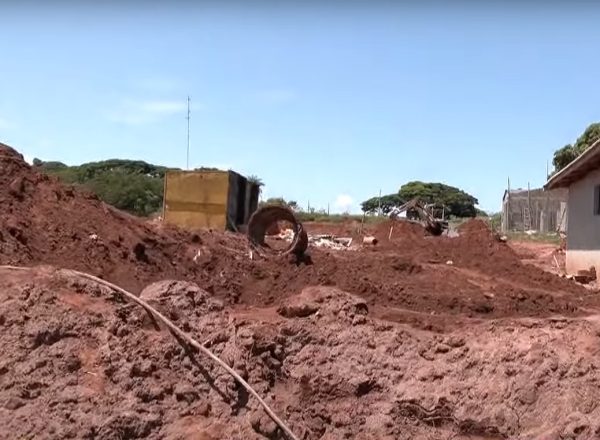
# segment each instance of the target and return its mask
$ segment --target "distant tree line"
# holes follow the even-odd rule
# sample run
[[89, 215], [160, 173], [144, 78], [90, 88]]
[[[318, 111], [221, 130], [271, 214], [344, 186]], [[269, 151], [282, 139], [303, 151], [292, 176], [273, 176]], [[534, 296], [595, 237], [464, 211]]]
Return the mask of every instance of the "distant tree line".
[[[56, 176], [63, 182], [83, 187], [93, 192], [103, 201], [122, 210], [141, 216], [148, 216], [161, 210], [163, 201], [164, 187], [164, 177], [167, 170], [177, 168], [168, 168], [147, 163], [142, 161], [114, 159], [96, 162], [91, 162], [76, 166], [68, 166], [62, 162], [52, 161], [46, 162], [36, 158], [33, 162], [33, 166], [45, 173]], [[203, 167], [195, 169], [201, 171], [217, 171], [217, 168]]]
[[[59, 177], [65, 183], [81, 186], [95, 193], [103, 201], [125, 211], [141, 216], [147, 216], [160, 211], [162, 207], [164, 187], [164, 177], [169, 168], [140, 161], [114, 159], [71, 166], [55, 161], [42, 161], [36, 158], [33, 162], [34, 167], [45, 173]], [[389, 213], [393, 206], [398, 206], [411, 199], [417, 197], [427, 203], [440, 203], [448, 208], [448, 214], [458, 217], [472, 217], [478, 214], [476, 198], [457, 188], [439, 183], [427, 183], [415, 181], [407, 183], [400, 188], [399, 192], [369, 199], [360, 204], [364, 213], [377, 213], [381, 200], [381, 210], [384, 214]], [[280, 197], [266, 199], [263, 203], [285, 205], [300, 214], [326, 216], [327, 210], [311, 208], [307, 211], [303, 210], [295, 200], [287, 201]], [[251, 175], [248, 180], [263, 186], [262, 179]], [[197, 170], [218, 170], [215, 168], [197, 168]]]
[[476, 198], [460, 189], [440, 183], [429, 183], [417, 181], [413, 181], [407, 183], [401, 187], [397, 193], [388, 194], [380, 197], [373, 197], [361, 203], [361, 207], [364, 212], [370, 214], [376, 213], [381, 209], [382, 214], [388, 214], [393, 208], [401, 205], [414, 198], [418, 198], [425, 203], [432, 203], [443, 205], [447, 210], [447, 215], [457, 217], [474, 217], [482, 213], [476, 206], [479, 202]]
[[150, 164], [143, 161], [113, 159], [99, 162], [93, 162], [75, 166], [68, 166], [60, 162], [45, 162], [34, 158], [33, 165], [46, 173], [59, 177], [63, 182], [81, 186], [95, 193], [103, 201], [118, 208], [140, 216], [147, 216], [160, 210], [162, 205], [164, 186], [163, 181], [167, 168]]

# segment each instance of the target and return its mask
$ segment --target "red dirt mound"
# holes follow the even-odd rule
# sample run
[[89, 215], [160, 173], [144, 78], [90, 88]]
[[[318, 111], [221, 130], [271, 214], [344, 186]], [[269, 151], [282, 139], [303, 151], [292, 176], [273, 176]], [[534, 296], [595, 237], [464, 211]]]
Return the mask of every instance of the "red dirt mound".
[[168, 277], [185, 278], [201, 276], [202, 269], [192, 260], [204, 244], [214, 245], [218, 242], [228, 243], [228, 235], [216, 236], [207, 232], [195, 235], [184, 233], [167, 227], [151, 225], [113, 208], [97, 199], [95, 195], [60, 183], [54, 178], [37, 172], [23, 160], [22, 156], [10, 147], [0, 144], [0, 260], [0, 264], [30, 265], [42, 263], [87, 271], [105, 278], [131, 289], [139, 289], [151, 281]]
[[[592, 439], [600, 436], [600, 413], [597, 384], [600, 379], [597, 359], [599, 323], [593, 320], [560, 318], [556, 319], [469, 323], [444, 336], [374, 319], [364, 301], [337, 289], [322, 287], [304, 289], [301, 294], [284, 301], [279, 310], [232, 310], [215, 301], [206, 291], [190, 283], [174, 282], [150, 286], [143, 294], [156, 299], [174, 322], [239, 372], [300, 438], [308, 440], [357, 439], [469, 439], [544, 438]], [[0, 344], [4, 349], [0, 364], [0, 438], [22, 439], [146, 439], [184, 440], [213, 439], [284, 440], [284, 436], [248, 393], [212, 362], [181, 344], [165, 329], [156, 328], [143, 310], [125, 303], [102, 288], [62, 273], [0, 271]]]
[[[382, 244], [359, 251], [332, 251], [310, 249], [311, 258], [299, 263], [280, 258], [249, 260], [246, 238], [237, 234], [205, 231], [194, 234], [140, 220], [108, 206], [89, 193], [64, 185], [29, 166], [15, 150], [0, 145], [0, 202], [4, 208], [0, 212], [0, 264], [36, 265], [47, 264], [86, 271], [135, 291], [151, 282], [167, 278], [195, 281], [210, 293], [231, 303], [266, 305], [276, 304], [310, 285], [334, 285], [365, 298], [373, 305], [406, 309], [417, 312], [473, 315], [487, 317], [518, 315], [542, 315], [554, 313], [579, 313], [580, 309], [599, 301], [578, 285], [521, 263], [516, 255], [506, 244], [496, 241], [484, 224], [473, 222], [466, 224], [457, 238], [426, 236], [422, 227], [411, 223], [391, 222], [371, 226]], [[394, 229], [389, 241], [389, 228], [393, 223]]]
[[385, 248], [388, 244], [393, 248], [401, 248], [408, 251], [420, 249], [428, 245], [429, 241], [425, 239], [431, 236], [421, 225], [413, 222], [401, 220], [397, 221], [392, 220], [384, 222], [372, 226], [369, 232], [375, 236]]

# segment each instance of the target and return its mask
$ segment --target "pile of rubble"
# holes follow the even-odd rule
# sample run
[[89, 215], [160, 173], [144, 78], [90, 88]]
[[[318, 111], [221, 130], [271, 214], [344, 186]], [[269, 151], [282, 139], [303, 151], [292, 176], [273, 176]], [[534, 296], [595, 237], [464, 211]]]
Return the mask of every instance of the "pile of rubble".
[[[313, 234], [315, 235], [308, 234], [308, 242], [311, 247], [331, 249], [332, 250], [356, 250], [361, 247], [353, 243], [353, 237], [341, 237], [331, 234]], [[294, 233], [292, 229], [284, 229], [274, 236], [273, 237], [278, 240], [282, 240], [287, 242], [291, 242], [294, 236]]]

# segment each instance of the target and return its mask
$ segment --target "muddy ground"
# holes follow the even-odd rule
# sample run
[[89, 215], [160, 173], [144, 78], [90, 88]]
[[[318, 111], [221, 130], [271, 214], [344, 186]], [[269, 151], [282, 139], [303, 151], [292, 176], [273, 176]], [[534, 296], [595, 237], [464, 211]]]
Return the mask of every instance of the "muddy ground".
[[[300, 262], [284, 258], [250, 260], [245, 237], [216, 231], [190, 233], [139, 220], [108, 207], [94, 197], [34, 172], [12, 148], [0, 147], [0, 264], [31, 267], [24, 271], [0, 269], [0, 403], [0, 438], [174, 439], [285, 438], [270, 419], [235, 381], [200, 355], [188, 352], [167, 331], [156, 326], [145, 312], [106, 289], [63, 273], [58, 268], [72, 268], [92, 273], [138, 293], [156, 280], [183, 280], [156, 284], [143, 292], [186, 332], [204, 343], [246, 378], [302, 439], [527, 439], [600, 438], [599, 352], [600, 347], [599, 294], [536, 266], [537, 251], [501, 242], [478, 220], [462, 226], [459, 238], [429, 237], [416, 225], [396, 222], [389, 241], [390, 223], [379, 224], [368, 231], [381, 238], [379, 245], [351, 251], [310, 250], [310, 259]], [[308, 232], [323, 232], [320, 225], [307, 225]], [[340, 225], [351, 231], [356, 225]]]

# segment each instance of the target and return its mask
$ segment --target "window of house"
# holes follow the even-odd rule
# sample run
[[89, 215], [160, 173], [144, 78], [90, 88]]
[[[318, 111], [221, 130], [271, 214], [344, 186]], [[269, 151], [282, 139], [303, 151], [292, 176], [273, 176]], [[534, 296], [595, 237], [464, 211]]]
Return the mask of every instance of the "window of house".
[[594, 215], [600, 216], [600, 185], [596, 185], [594, 188]]

